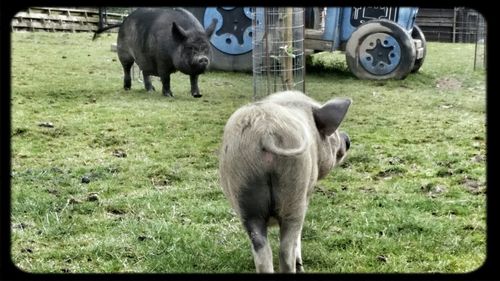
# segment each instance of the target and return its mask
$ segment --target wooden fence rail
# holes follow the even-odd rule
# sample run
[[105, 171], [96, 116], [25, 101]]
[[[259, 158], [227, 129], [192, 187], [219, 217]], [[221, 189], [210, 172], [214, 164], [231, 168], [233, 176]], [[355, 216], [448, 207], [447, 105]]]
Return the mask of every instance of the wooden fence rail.
[[[34, 31], [40, 30], [47, 31], [91, 32], [97, 30], [99, 23], [99, 14], [98, 9], [78, 9], [64, 8], [42, 7], [31, 7], [27, 9], [19, 12], [13, 17], [11, 23], [12, 31], [19, 31], [21, 30]], [[106, 23], [109, 25], [122, 22], [126, 15], [111, 13], [106, 13]], [[113, 29], [109, 31], [118, 31]]]

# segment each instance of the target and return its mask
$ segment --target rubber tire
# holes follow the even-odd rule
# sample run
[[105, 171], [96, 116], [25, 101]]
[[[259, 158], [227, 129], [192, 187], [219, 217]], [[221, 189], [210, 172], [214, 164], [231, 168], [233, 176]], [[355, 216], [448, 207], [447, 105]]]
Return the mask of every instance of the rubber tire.
[[418, 72], [418, 71], [422, 65], [426, 56], [426, 40], [424, 34], [420, 28], [416, 25], [414, 25], [413, 30], [411, 35], [413, 39], [418, 39], [422, 41], [423, 53], [423, 57], [419, 59], [416, 59], [413, 67], [411, 72], [413, 73]]
[[321, 27], [321, 12], [320, 8], [316, 7], [306, 7], [308, 8], [304, 8], [305, 19], [304, 20], [304, 25], [306, 29], [314, 29], [319, 30]]
[[[412, 70], [415, 62], [416, 52], [412, 38], [410, 36], [404, 29], [394, 22], [386, 19], [379, 19], [366, 22], [361, 25], [353, 32], [346, 45], [346, 59], [348, 67], [353, 74], [360, 79], [382, 80], [389, 79], [404, 79]], [[401, 49], [401, 58], [399, 64], [392, 72], [382, 75], [376, 75], [369, 72], [363, 67], [359, 61], [359, 47], [366, 37], [375, 33], [385, 33], [396, 39]]]

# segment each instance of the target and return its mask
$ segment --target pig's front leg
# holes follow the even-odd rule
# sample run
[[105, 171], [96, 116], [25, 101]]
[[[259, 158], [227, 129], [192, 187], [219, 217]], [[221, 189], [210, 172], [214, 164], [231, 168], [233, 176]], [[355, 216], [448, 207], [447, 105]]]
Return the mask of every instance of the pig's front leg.
[[173, 93], [171, 92], [170, 85], [170, 73], [164, 73], [160, 75], [160, 76], [162, 83], [162, 92], [164, 96], [169, 97], [173, 97]]
[[198, 82], [198, 76], [200, 75], [190, 75], [191, 89], [191, 93], [193, 97], [198, 98], [203, 96], [199, 93]]

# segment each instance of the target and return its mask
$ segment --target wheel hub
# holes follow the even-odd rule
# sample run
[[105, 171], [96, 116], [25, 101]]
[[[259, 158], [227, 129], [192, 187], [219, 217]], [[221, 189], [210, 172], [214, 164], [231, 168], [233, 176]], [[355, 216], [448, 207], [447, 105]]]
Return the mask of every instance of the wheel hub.
[[369, 72], [375, 75], [384, 75], [389, 73], [396, 69], [401, 59], [401, 49], [397, 40], [393, 37], [385, 33], [374, 33], [366, 37], [359, 46], [359, 57], [361, 65]]
[[214, 18], [218, 20], [215, 31], [210, 40], [213, 45], [220, 51], [232, 55], [238, 55], [246, 53], [252, 50], [252, 13], [250, 8], [246, 7], [213, 7], [205, 9], [204, 20], [204, 27], [207, 28], [211, 23]]

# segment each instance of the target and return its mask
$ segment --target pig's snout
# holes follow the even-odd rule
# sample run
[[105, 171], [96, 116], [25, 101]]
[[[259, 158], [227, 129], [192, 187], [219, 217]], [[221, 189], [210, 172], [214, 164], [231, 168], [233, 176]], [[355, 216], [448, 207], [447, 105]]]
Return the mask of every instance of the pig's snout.
[[199, 56], [194, 56], [191, 61], [191, 68], [190, 72], [193, 73], [202, 73], [207, 69], [209, 64], [210, 64], [210, 60], [208, 56], [204, 55], [197, 55]]
[[344, 132], [340, 132], [340, 134], [343, 139], [345, 143], [346, 148], [346, 152], [350, 147], [350, 139], [348, 135]]
[[198, 58], [198, 62], [200, 65], [205, 66], [209, 64], [209, 60], [208, 57], [204, 56], [202, 56]]
[[204, 70], [207, 68], [210, 62], [210, 60], [208, 56], [204, 55], [200, 55], [193, 57], [193, 58], [192, 62], [194, 67], [198, 69], [203, 71]]

